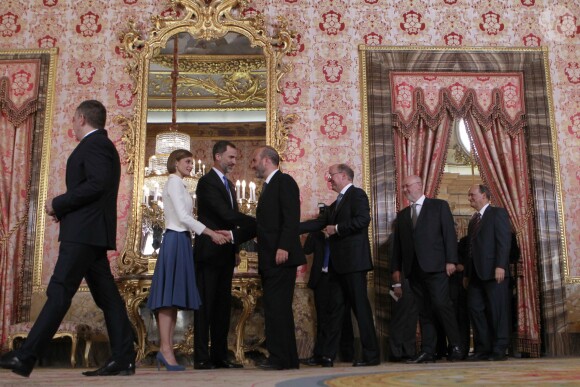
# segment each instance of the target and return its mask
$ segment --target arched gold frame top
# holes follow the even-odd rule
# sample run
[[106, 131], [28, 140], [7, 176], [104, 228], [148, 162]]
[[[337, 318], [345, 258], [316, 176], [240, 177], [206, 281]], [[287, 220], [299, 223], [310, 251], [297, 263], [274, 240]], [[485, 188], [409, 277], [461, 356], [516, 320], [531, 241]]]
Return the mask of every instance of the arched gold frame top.
[[151, 17], [152, 27], [146, 36], [137, 28], [137, 24], [131, 19], [128, 23], [128, 29], [121, 34], [122, 49], [131, 62], [127, 65], [126, 70], [135, 83], [135, 113], [133, 117], [117, 116], [112, 120], [125, 128], [122, 138], [125, 148], [125, 155], [129, 173], [135, 173], [133, 188], [133, 205], [127, 233], [127, 242], [119, 266], [121, 274], [139, 274], [147, 271], [148, 259], [140, 254], [140, 237], [142, 190], [144, 175], [144, 166], [148, 95], [147, 94], [148, 73], [150, 61], [157, 51], [164, 47], [171, 36], [187, 31], [194, 39], [209, 40], [220, 38], [230, 32], [238, 33], [248, 38], [252, 46], [262, 47], [264, 53], [267, 73], [266, 120], [266, 143], [274, 147], [283, 155], [289, 132], [289, 127], [297, 118], [294, 114], [279, 118], [277, 114], [277, 96], [280, 79], [293, 69], [290, 64], [282, 64], [282, 58], [293, 49], [294, 32], [288, 29], [288, 24], [283, 17], [278, 17], [276, 25], [272, 27], [273, 35], [267, 32], [263, 15], [243, 19], [240, 11], [247, 7], [249, 0], [169, 0], [170, 7], [175, 11], [175, 17], [165, 17], [158, 15]]

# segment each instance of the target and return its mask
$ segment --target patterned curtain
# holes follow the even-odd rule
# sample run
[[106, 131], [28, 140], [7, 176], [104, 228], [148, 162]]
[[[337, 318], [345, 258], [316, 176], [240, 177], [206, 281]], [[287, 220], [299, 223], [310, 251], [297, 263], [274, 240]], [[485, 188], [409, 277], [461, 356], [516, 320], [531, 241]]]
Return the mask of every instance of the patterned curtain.
[[489, 127], [482, 126], [473, 112], [468, 112], [466, 119], [468, 129], [475, 151], [477, 163], [486, 184], [491, 189], [493, 202], [508, 210], [513, 229], [516, 233], [520, 250], [520, 258], [515, 269], [517, 285], [517, 304], [518, 328], [516, 345], [519, 352], [526, 353], [533, 357], [539, 357], [541, 341], [540, 334], [540, 314], [536, 246], [532, 196], [530, 187], [525, 139], [523, 130], [509, 131], [502, 125], [499, 119], [493, 120]]
[[19, 293], [24, 255], [30, 199], [30, 186], [33, 137], [38, 96], [39, 60], [26, 61], [15, 60], [13, 61], [0, 61], [0, 192], [0, 206], [1, 210], [0, 225], [0, 315], [0, 343], [4, 346], [9, 326], [13, 320], [20, 298]]
[[[446, 160], [447, 154], [447, 150], [450, 138], [452, 119], [448, 114], [445, 114], [437, 127], [433, 128], [428, 127], [423, 119], [417, 121], [417, 129], [408, 133], [406, 137], [402, 131], [395, 130], [394, 136], [396, 171], [397, 181], [402, 182], [404, 178], [410, 175], [416, 175], [421, 177], [424, 183], [424, 192], [427, 197], [435, 197], [437, 194]], [[397, 208], [400, 210], [408, 205], [408, 201], [401, 190], [397, 190]]]

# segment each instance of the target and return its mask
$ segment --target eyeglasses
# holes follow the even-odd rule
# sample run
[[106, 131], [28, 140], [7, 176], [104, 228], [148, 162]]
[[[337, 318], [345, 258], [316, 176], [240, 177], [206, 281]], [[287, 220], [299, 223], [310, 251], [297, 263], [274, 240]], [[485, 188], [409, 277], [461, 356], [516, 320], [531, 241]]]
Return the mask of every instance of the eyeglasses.
[[332, 173], [328, 173], [326, 176], [326, 180], [329, 181], [331, 180], [334, 175], [341, 173], [344, 173], [340, 171], [338, 172]]

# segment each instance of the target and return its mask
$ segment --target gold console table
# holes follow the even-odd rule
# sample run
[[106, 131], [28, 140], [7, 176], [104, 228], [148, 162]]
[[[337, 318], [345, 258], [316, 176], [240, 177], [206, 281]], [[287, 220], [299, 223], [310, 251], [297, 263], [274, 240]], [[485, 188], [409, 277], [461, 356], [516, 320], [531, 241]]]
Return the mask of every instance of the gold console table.
[[[232, 283], [232, 295], [242, 303], [242, 313], [235, 327], [235, 334], [236, 338], [234, 348], [229, 348], [234, 352], [236, 361], [244, 364], [248, 363], [245, 357], [246, 352], [257, 349], [264, 341], [264, 337], [259, 338], [257, 344], [249, 345], [244, 344], [246, 321], [253, 315], [258, 300], [262, 294], [260, 278], [257, 273], [243, 272], [245, 273], [235, 273]], [[150, 290], [152, 275], [147, 274], [125, 276], [117, 280], [120, 292], [124, 298], [129, 318], [135, 329], [137, 344], [137, 360], [141, 360], [150, 353], [158, 349], [147, 341], [148, 332], [142, 317], [139, 312], [140, 307], [147, 298]], [[187, 354], [193, 354], [193, 339], [192, 330], [185, 333], [184, 341], [178, 345], [176, 349]]]

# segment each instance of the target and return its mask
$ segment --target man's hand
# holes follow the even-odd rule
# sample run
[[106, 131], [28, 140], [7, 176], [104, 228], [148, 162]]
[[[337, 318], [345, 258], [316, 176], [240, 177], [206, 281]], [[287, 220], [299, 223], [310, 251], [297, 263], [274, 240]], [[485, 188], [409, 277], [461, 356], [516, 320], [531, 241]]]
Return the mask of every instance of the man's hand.
[[395, 283], [401, 283], [401, 272], [399, 271], [394, 271], [392, 274], [392, 282]]
[[336, 234], [336, 226], [334, 225], [327, 225], [324, 231], [325, 231], [328, 236], [332, 236], [332, 235]]
[[469, 279], [468, 277], [464, 277], [463, 280], [463, 286], [466, 290], [468, 288], [469, 284]]
[[453, 275], [456, 270], [456, 268], [455, 264], [451, 263], [447, 263], [446, 266], [446, 270], [447, 274], [449, 277]]
[[288, 252], [285, 250], [281, 249], [277, 249], [276, 256], [276, 264], [279, 265], [283, 264], [284, 263], [288, 260]]
[[456, 271], [459, 272], [463, 272], [464, 270], [464, 265], [462, 264], [457, 264], [456, 267]]
[[403, 292], [402, 287], [396, 287], [392, 289], [396, 297], [400, 299], [403, 295]]
[[50, 198], [45, 201], [45, 211], [48, 215], [53, 216], [55, 215], [55, 212], [52, 206], [52, 202], [54, 198]]
[[502, 268], [496, 267], [495, 272], [495, 277], [496, 281], [498, 284], [502, 282], [505, 278], [505, 270]]

